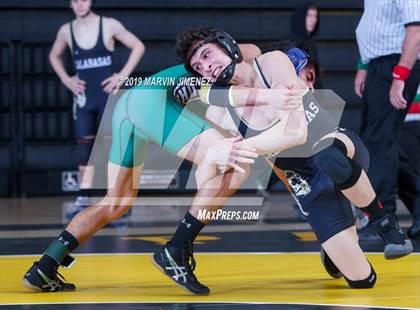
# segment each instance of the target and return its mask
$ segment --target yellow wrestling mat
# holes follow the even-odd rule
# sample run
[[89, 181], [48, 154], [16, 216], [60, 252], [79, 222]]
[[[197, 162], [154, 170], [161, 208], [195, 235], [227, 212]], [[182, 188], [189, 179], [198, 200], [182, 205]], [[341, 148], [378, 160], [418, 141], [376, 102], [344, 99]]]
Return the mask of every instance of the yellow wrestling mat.
[[203, 297], [192, 296], [176, 286], [172, 281], [161, 274], [151, 263], [149, 254], [116, 254], [76, 255], [77, 263], [69, 270], [63, 270], [63, 274], [69, 282], [74, 282], [78, 288], [77, 292], [55, 293], [32, 293], [21, 286], [21, 279], [24, 273], [38, 256], [0, 256], [0, 304], [92, 303], [117, 302], [129, 303], [154, 302], [237, 302], [252, 303], [259, 302], [268, 303], [358, 305], [415, 308], [420, 308], [420, 255], [413, 254], [405, 258], [393, 261], [386, 261], [381, 253], [368, 255], [378, 274], [378, 280], [374, 289], [358, 290], [347, 288], [347, 284], [343, 279], [337, 280], [330, 279], [322, 267], [318, 253], [225, 253], [204, 253], [195, 255], [198, 265], [196, 272], [200, 280], [211, 288], [211, 295]]

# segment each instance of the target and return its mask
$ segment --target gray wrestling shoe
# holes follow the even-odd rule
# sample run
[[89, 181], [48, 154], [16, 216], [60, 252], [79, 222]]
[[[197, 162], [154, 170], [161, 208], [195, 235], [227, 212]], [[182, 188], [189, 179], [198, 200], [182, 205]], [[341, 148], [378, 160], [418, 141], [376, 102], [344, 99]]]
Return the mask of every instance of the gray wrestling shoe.
[[394, 259], [400, 258], [412, 253], [413, 249], [412, 244], [410, 240], [398, 225], [395, 215], [391, 214], [388, 214], [380, 219], [372, 223], [374, 228], [383, 241], [385, 245], [384, 254], [385, 258], [389, 260]]

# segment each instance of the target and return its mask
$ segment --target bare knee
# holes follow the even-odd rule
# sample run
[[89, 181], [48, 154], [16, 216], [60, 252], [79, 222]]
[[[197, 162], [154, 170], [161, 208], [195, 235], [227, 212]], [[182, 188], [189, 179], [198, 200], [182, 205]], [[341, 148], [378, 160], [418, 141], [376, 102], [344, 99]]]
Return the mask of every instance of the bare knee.
[[109, 213], [109, 221], [111, 222], [119, 218], [127, 212], [132, 206], [133, 205], [119, 205], [115, 206], [110, 206], [108, 213]]
[[117, 219], [126, 213], [132, 206], [134, 202], [135, 196], [131, 195], [118, 196], [112, 195], [108, 195], [100, 202], [100, 207], [104, 209], [106, 214], [107, 220], [109, 223]]
[[344, 277], [351, 288], [369, 288], [373, 287], [376, 281], [376, 273], [362, 251], [354, 235], [354, 231], [353, 227], [351, 227], [335, 235], [322, 244], [322, 246], [326, 251], [334, 264]]

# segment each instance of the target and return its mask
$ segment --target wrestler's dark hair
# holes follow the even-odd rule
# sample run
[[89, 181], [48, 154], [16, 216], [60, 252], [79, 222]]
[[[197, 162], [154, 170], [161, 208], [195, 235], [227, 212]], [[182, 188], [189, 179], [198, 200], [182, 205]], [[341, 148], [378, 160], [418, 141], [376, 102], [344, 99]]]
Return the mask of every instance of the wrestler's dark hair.
[[277, 50], [281, 51], [285, 53], [289, 50], [293, 48], [298, 48], [302, 50], [307, 53], [310, 57], [307, 66], [313, 66], [316, 76], [318, 77], [320, 76], [319, 61], [315, 58], [308, 45], [302, 41], [281, 40], [281, 41], [261, 43], [257, 45], [260, 49], [262, 54], [273, 51]]
[[187, 61], [188, 54], [192, 46], [196, 42], [201, 41], [213, 36], [214, 36], [217, 30], [216, 28], [191, 27], [183, 30], [177, 37], [175, 48], [176, 54], [179, 61], [183, 63]]
[[[95, 5], [96, 0], [91, 0], [91, 5], [93, 8], [94, 3]], [[73, 0], [68, 0], [69, 3], [73, 2], [71, 1]]]
[[[96, 0], [91, 0], [91, 4], [93, 5], [95, 1]], [[68, 2], [72, 2], [72, 0], [68, 0]]]

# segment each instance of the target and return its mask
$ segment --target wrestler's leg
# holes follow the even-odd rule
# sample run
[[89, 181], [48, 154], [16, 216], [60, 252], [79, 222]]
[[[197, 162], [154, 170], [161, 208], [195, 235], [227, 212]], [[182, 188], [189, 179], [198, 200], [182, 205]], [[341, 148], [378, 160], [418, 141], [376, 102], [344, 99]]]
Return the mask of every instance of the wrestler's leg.
[[138, 189], [135, 185], [139, 180], [143, 165], [131, 168], [121, 166], [108, 162], [108, 188], [106, 196], [97, 203], [83, 210], [72, 219], [65, 230], [71, 233], [78, 241], [79, 246], [91, 237], [97, 231], [107, 224], [115, 220], [128, 211], [137, 195]]
[[376, 274], [364, 254], [355, 238], [354, 233], [355, 227], [353, 226], [333, 236], [323, 243], [322, 246], [328, 256], [324, 260], [324, 265], [330, 259], [339, 270], [352, 288], [369, 288], [373, 287], [376, 281]]
[[412, 252], [413, 248], [411, 242], [398, 226], [395, 216], [387, 213], [378, 199], [370, 181], [366, 173], [369, 165], [369, 156], [366, 148], [358, 136], [346, 130], [342, 130], [325, 136], [318, 143], [315, 147], [319, 150], [314, 156], [317, 166], [336, 183], [336, 185], [347, 198], [362, 210], [368, 213], [375, 229], [385, 243], [385, 258], [390, 259], [402, 257]]

